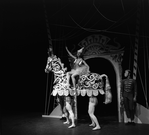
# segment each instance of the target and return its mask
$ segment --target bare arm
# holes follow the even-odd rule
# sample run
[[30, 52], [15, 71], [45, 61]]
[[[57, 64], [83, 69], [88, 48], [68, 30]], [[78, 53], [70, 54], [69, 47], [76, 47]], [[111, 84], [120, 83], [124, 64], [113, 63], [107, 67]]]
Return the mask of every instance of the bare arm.
[[77, 58], [73, 55], [71, 53], [66, 46], [66, 49], [68, 53], [72, 58], [76, 59]]
[[87, 63], [86, 64], [85, 60], [82, 60], [81, 64], [83, 62], [85, 66], [89, 67]]

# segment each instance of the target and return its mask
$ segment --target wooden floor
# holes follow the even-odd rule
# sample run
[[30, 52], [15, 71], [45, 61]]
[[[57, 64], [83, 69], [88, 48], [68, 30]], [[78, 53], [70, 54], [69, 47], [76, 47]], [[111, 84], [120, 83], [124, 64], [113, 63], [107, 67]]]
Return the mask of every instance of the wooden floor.
[[48, 118], [42, 117], [42, 114], [38, 113], [29, 113], [25, 114], [9, 114], [1, 115], [1, 131], [0, 129], [1, 134], [0, 135], [133, 135], [131, 134], [140, 135], [148, 135], [149, 133], [149, 125], [145, 124], [137, 124], [134, 126], [128, 126], [122, 123], [118, 123], [118, 122], [115, 118], [111, 116], [103, 117], [98, 117], [101, 126], [101, 130], [93, 131], [91, 127], [89, 127], [90, 121], [89, 117], [79, 117], [81, 118], [76, 121], [76, 127], [71, 129], [68, 129], [68, 125], [63, 125], [64, 120], [60, 120], [59, 118]]

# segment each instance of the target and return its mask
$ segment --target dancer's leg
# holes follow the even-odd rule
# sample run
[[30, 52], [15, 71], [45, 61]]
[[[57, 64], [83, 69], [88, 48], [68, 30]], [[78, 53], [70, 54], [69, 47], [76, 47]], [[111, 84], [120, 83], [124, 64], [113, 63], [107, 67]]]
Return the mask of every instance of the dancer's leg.
[[67, 82], [68, 88], [70, 85], [70, 79], [71, 73], [69, 72], [66, 73]]
[[66, 121], [62, 124], [69, 124], [70, 123], [68, 115], [68, 114], [67, 110], [65, 113]]
[[66, 120], [64, 123], [65, 124], [69, 124], [70, 123], [69, 119], [68, 108], [67, 101], [66, 103], [64, 109]]
[[95, 115], [93, 113], [92, 118], [95, 123], [96, 125], [96, 127], [92, 129], [95, 130], [96, 130], [101, 128]]
[[59, 99], [60, 108], [62, 113], [62, 118], [61, 118], [62, 120], [65, 116], [64, 107], [64, 96], [60, 96], [58, 97]]
[[[73, 114], [72, 108], [69, 102], [66, 102], [66, 108], [68, 111], [69, 112], [69, 116], [72, 122], [72, 124], [68, 128], [72, 128], [72, 127], [75, 127], [75, 123], [74, 123], [74, 113]], [[68, 118], [68, 117], [67, 117]], [[69, 119], [68, 119], [69, 120]]]
[[89, 115], [92, 121], [91, 127], [93, 125], [94, 127], [94, 123], [96, 125], [94, 129], [93, 127], [93, 130], [96, 130], [101, 128], [95, 115], [94, 114], [95, 108], [95, 104], [90, 102], [89, 103]]
[[76, 127], [75, 126], [74, 114], [72, 110], [70, 111], [69, 111], [71, 122], [72, 120], [72, 123], [68, 128]]
[[128, 123], [127, 121], [126, 125], [129, 125], [131, 121], [130, 117], [131, 119], [131, 116], [129, 106], [129, 99], [125, 97], [124, 98], [124, 106], [126, 113], [127, 119], [128, 117]]
[[131, 122], [134, 123], [135, 113], [135, 103], [132, 98], [129, 102], [130, 114]]
[[93, 106], [89, 103], [88, 113], [90, 117], [91, 121], [91, 124], [88, 126], [95, 126], [95, 123], [93, 119], [92, 120], [92, 115], [94, 110]]
[[74, 89], [76, 85], [74, 84], [76, 84], [75, 77], [77, 74], [78, 73], [75, 73], [71, 75], [72, 82], [73, 86]]
[[94, 127], [95, 125], [95, 123], [91, 117], [91, 119], [92, 123], [88, 126]]

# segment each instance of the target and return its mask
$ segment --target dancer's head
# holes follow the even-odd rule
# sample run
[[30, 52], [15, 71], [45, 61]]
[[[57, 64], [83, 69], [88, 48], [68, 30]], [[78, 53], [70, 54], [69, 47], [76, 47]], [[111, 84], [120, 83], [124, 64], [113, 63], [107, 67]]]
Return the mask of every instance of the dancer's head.
[[82, 54], [84, 47], [83, 47], [77, 51], [77, 57], [80, 57], [81, 53]]

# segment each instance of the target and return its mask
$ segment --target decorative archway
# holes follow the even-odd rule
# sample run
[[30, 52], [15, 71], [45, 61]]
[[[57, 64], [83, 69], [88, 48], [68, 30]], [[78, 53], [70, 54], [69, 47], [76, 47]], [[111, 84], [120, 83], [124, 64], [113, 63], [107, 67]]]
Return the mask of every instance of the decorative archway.
[[84, 39], [78, 44], [80, 47], [84, 47], [83, 54], [82, 54], [85, 60], [92, 58], [95, 58], [100, 57], [106, 59], [113, 65], [116, 75], [117, 94], [118, 108], [118, 116], [119, 122], [122, 122], [123, 120], [123, 114], [121, 114], [121, 95], [121, 87], [122, 73], [122, 69], [121, 65], [123, 53], [124, 53], [124, 49], [119, 43], [115, 42], [115, 45], [111, 45], [107, 43], [111, 40], [109, 37], [102, 35], [92, 35], [90, 36], [89, 36]]

